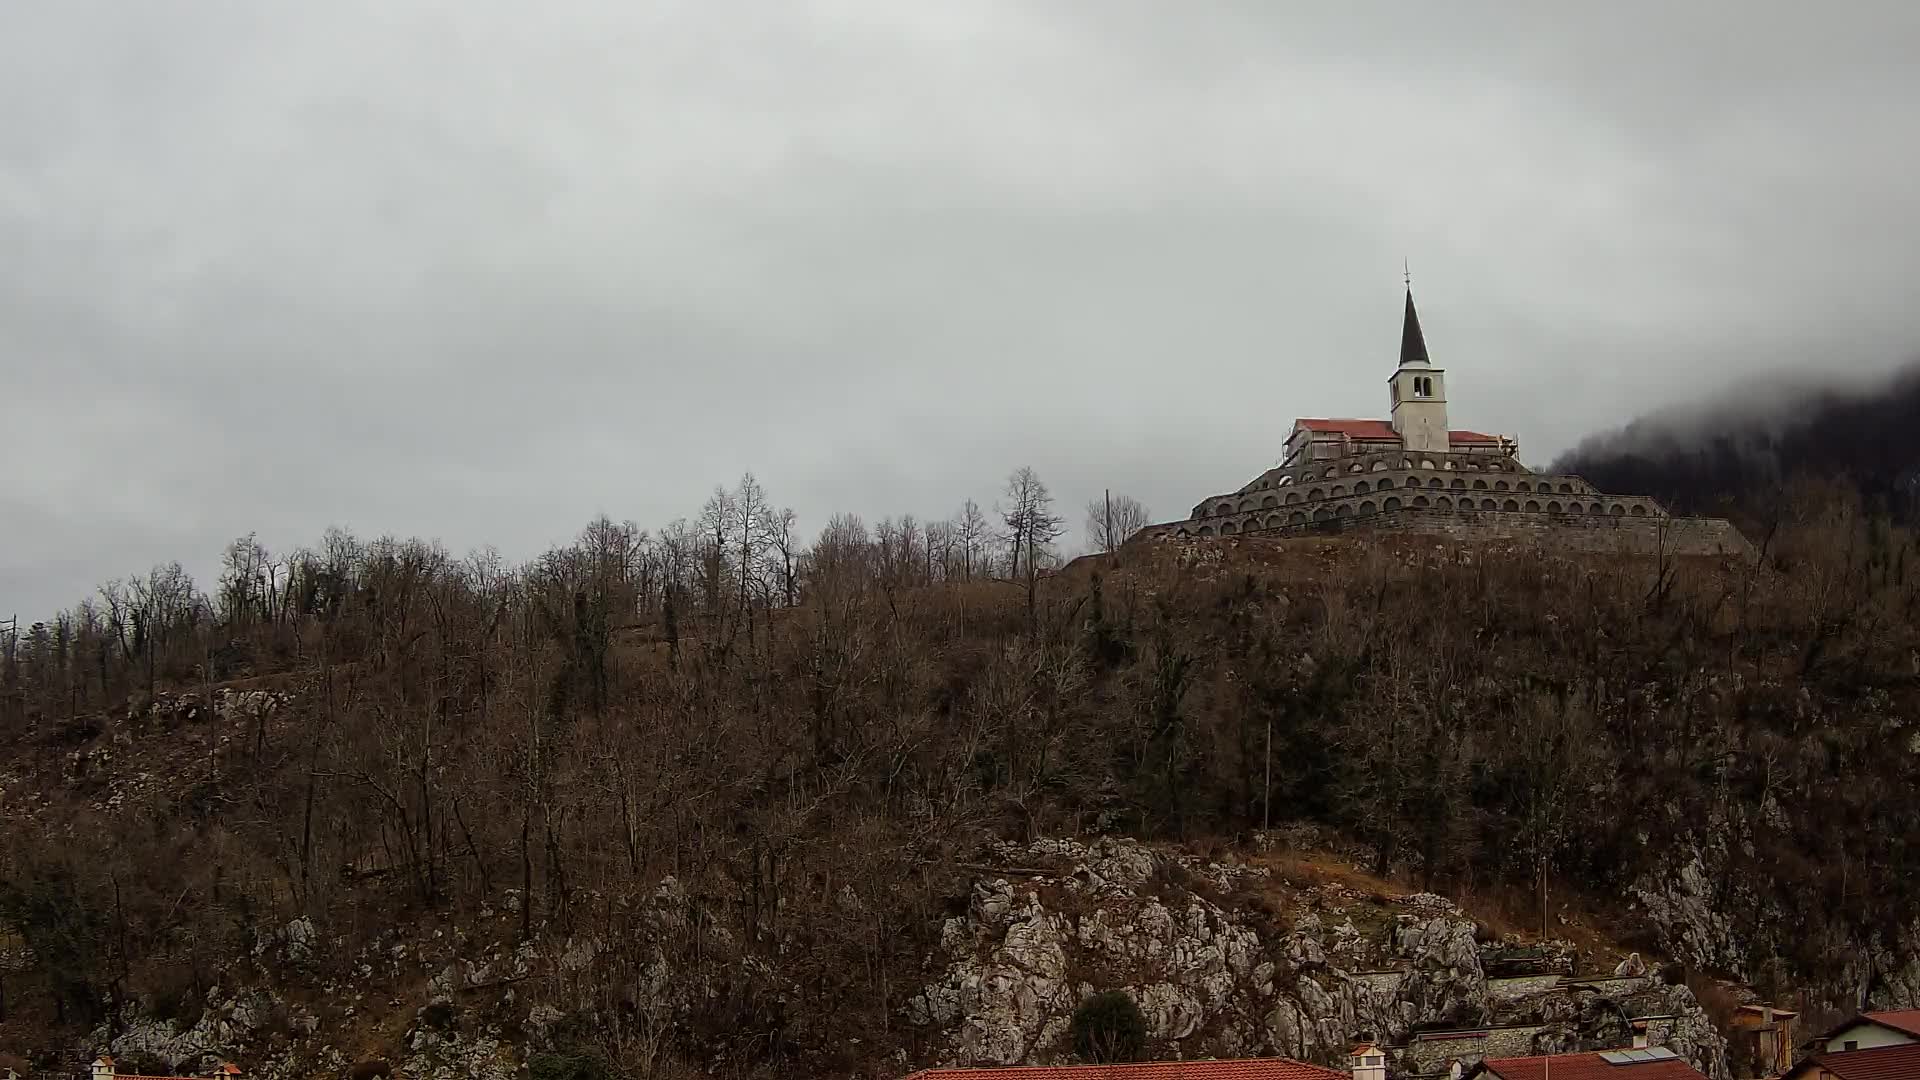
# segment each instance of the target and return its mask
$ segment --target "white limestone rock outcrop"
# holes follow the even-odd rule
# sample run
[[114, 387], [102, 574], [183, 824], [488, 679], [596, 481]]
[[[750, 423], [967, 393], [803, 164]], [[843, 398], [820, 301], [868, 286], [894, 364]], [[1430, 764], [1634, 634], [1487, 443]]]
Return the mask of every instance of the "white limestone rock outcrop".
[[248, 991], [227, 995], [216, 988], [208, 993], [207, 1003], [196, 1022], [189, 1026], [129, 1012], [117, 1033], [112, 1036], [104, 1025], [89, 1036], [92, 1044], [115, 1056], [164, 1062], [171, 1070], [194, 1069], [239, 1055], [254, 1044], [255, 1037], [280, 1003], [263, 991]]
[[959, 1065], [1048, 1064], [1071, 1058], [1070, 1020], [1075, 1007], [1094, 991], [1118, 989], [1140, 1006], [1157, 1057], [1217, 1057], [1276, 1054], [1337, 1064], [1357, 1036], [1398, 1045], [1419, 1029], [1489, 1027], [1515, 1021], [1543, 1026], [1543, 1037], [1569, 1048], [1629, 1037], [1621, 1015], [1673, 1015], [1666, 1042], [1713, 1077], [1725, 1077], [1724, 1044], [1686, 988], [1645, 976], [1568, 989], [1550, 974], [1529, 990], [1491, 993], [1474, 922], [1446, 900], [1428, 893], [1388, 900], [1332, 885], [1305, 890], [1310, 906], [1282, 930], [1265, 913], [1229, 910], [1202, 893], [1228, 895], [1260, 870], [1176, 860], [1130, 840], [1057, 841], [997, 846], [995, 856], [1009, 870], [975, 880], [964, 914], [946, 920], [928, 980], [904, 1007], [908, 1021], [938, 1032], [939, 1063]]
[[[941, 967], [905, 1010], [911, 1022], [946, 1032], [946, 1061], [958, 1064], [1003, 1065], [1060, 1061], [1070, 1055], [1069, 1024], [1074, 1007], [1095, 990], [1120, 989], [1134, 999], [1146, 1019], [1150, 1038], [1188, 1057], [1280, 1053], [1332, 1061], [1344, 1053], [1356, 1029], [1396, 1038], [1418, 1022], [1457, 1018], [1468, 1023], [1485, 1014], [1487, 996], [1472, 924], [1442, 899], [1424, 895], [1411, 905], [1384, 948], [1407, 970], [1374, 977], [1350, 975], [1335, 962], [1347, 956], [1373, 956], [1381, 949], [1344, 918], [1330, 926], [1309, 912], [1286, 935], [1263, 934], [1256, 923], [1193, 892], [1169, 885], [1171, 860], [1133, 841], [1105, 839], [1089, 844], [1059, 840], [1000, 846], [995, 854], [1009, 865], [1061, 864], [1057, 872], [1015, 880], [995, 875], [976, 882], [965, 914], [943, 925]], [[1227, 887], [1263, 871], [1213, 864], [1189, 869], [1212, 886]]]

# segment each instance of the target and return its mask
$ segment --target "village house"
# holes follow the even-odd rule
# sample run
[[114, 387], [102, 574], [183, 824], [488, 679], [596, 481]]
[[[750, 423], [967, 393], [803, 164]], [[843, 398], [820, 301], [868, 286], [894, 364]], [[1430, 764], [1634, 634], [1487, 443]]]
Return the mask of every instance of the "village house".
[[1850, 1051], [1816, 1052], [1787, 1073], [1784, 1080], [1913, 1080], [1920, 1077], [1920, 1041]]
[[1920, 1010], [1895, 1010], [1862, 1013], [1812, 1040], [1812, 1053], [1784, 1073], [1785, 1080], [1912, 1080], [1920, 1077]]
[[232, 1063], [222, 1062], [202, 1077], [177, 1077], [121, 1072], [113, 1058], [103, 1054], [91, 1064], [91, 1080], [234, 1080], [242, 1075], [242, 1071]]
[[1734, 1013], [1729, 1034], [1730, 1052], [1741, 1064], [1735, 1071], [1736, 1080], [1780, 1077], [1793, 1067], [1794, 1059], [1793, 1022], [1798, 1013], [1762, 1003], [1741, 1005]]
[[1872, 1049], [1881, 1047], [1920, 1043], [1920, 1010], [1864, 1012], [1814, 1040], [1815, 1051], [1836, 1051], [1840, 1052]]
[[1669, 1049], [1656, 1047], [1616, 1051], [1542, 1056], [1486, 1059], [1463, 1073], [1462, 1080], [1472, 1080], [1483, 1077], [1487, 1080], [1707, 1080], [1702, 1074]]
[[[1529, 1060], [1542, 1056], [1535, 1051], [1559, 1046], [1565, 1027], [1555, 1022], [1490, 1026], [1476, 1029], [1415, 1032], [1399, 1051], [1399, 1064], [1410, 1075], [1460, 1077], [1484, 1059]], [[1632, 1049], [1638, 1050], [1663, 1045], [1670, 1040], [1674, 1017], [1670, 1015], [1633, 1016], [1628, 1022], [1632, 1032]], [[1550, 978], [1553, 989], [1590, 988], [1621, 980], [1567, 980], [1556, 977], [1535, 977], [1534, 982]]]

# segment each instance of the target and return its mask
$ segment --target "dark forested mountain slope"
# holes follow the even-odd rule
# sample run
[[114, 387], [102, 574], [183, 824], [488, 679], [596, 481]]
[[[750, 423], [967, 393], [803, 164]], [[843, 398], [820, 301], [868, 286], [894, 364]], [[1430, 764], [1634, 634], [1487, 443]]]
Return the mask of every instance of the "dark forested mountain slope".
[[1764, 528], [1776, 515], [1782, 496], [1797, 477], [1811, 477], [1856, 489], [1866, 504], [1910, 521], [1916, 508], [1916, 477], [1920, 477], [1920, 441], [1913, 432], [1920, 413], [1920, 368], [1910, 368], [1873, 384], [1839, 388], [1781, 383], [1739, 388], [1720, 401], [1706, 406], [1670, 410], [1641, 418], [1617, 431], [1590, 437], [1554, 464], [1554, 470], [1581, 474], [1607, 491], [1643, 493], [1661, 498], [1677, 511], [1732, 514], [1742, 526]]

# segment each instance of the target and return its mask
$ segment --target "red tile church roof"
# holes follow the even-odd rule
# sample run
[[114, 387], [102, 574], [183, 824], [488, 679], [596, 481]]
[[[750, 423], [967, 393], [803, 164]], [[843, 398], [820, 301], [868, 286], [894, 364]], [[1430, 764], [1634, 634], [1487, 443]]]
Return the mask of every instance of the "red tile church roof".
[[[1348, 419], [1302, 418], [1296, 420], [1296, 427], [1319, 433], [1344, 435], [1351, 439], [1367, 441], [1399, 441], [1399, 435], [1394, 430], [1390, 421], [1373, 419]], [[1500, 440], [1497, 436], [1463, 430], [1449, 431], [1450, 442], [1458, 444], [1495, 444]]]
[[1398, 441], [1399, 437], [1389, 421], [1362, 419], [1338, 419], [1304, 418], [1296, 420], [1296, 426], [1319, 433], [1341, 434], [1356, 439], [1366, 439]]
[[968, 1068], [927, 1070], [911, 1074], [906, 1080], [1352, 1080], [1347, 1073], [1282, 1058], [1161, 1062], [1130, 1064], [995, 1068]]

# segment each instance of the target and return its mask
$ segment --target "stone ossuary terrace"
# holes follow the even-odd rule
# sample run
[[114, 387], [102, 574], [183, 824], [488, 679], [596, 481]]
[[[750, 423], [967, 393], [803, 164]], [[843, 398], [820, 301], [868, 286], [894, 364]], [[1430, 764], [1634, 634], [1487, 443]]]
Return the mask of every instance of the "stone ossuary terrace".
[[1517, 440], [1448, 427], [1445, 371], [1432, 365], [1409, 289], [1406, 299], [1400, 360], [1389, 381], [1392, 419], [1298, 419], [1286, 443], [1282, 462], [1234, 492], [1207, 497], [1187, 519], [1143, 529], [1141, 539], [1194, 539], [1247, 534], [1281, 535], [1364, 529], [1437, 534], [1456, 539], [1535, 539], [1590, 549], [1660, 549], [1693, 554], [1739, 554], [1748, 550], [1745, 540], [1723, 519], [1675, 518], [1652, 497], [1604, 494], [1578, 476], [1536, 474], [1519, 462]]

